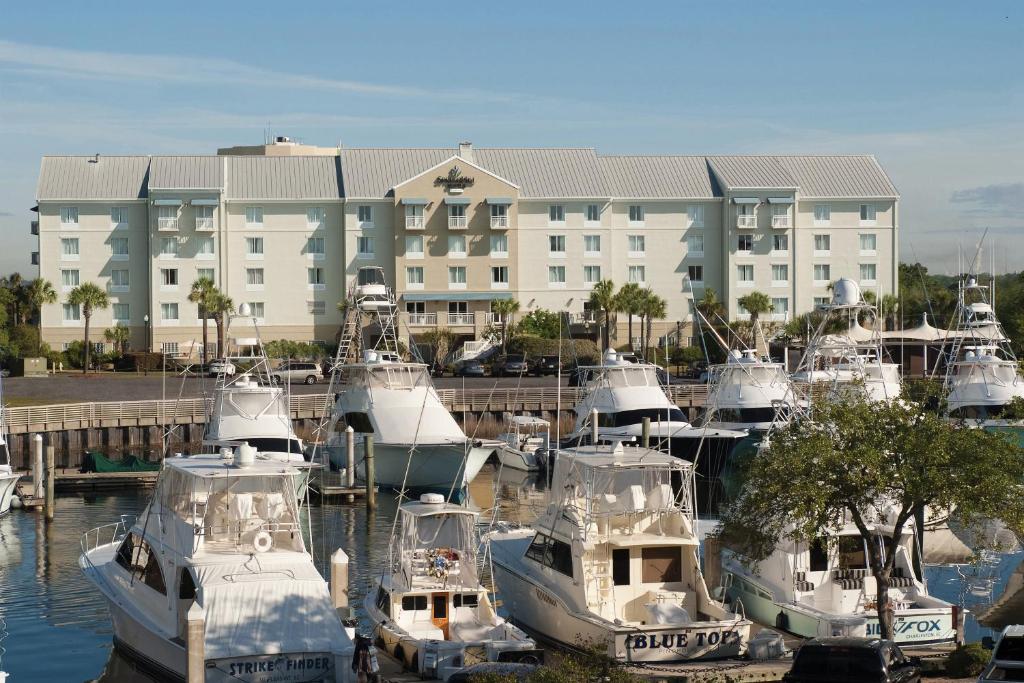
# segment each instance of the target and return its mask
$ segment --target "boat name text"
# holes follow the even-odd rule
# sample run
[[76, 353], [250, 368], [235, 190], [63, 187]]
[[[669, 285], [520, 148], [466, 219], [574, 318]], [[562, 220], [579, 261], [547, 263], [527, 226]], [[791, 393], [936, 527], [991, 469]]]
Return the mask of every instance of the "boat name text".
[[632, 650], [647, 649], [663, 649], [711, 646], [722, 646], [739, 644], [741, 640], [741, 632], [734, 630], [726, 630], [721, 632], [715, 631], [708, 632], [700, 631], [693, 634], [692, 641], [690, 632], [679, 633], [647, 634], [639, 634], [628, 636], [628, 642]]

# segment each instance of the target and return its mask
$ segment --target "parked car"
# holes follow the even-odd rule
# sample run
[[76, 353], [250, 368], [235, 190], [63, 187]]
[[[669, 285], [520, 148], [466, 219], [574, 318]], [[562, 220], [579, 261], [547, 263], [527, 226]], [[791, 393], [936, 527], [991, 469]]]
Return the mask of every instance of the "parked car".
[[493, 369], [494, 376], [519, 376], [528, 372], [529, 368], [524, 356], [520, 355], [507, 355], [496, 363]]
[[486, 376], [486, 369], [482, 363], [476, 359], [469, 359], [458, 362], [455, 366], [453, 374], [456, 377], [482, 377]]
[[993, 650], [992, 657], [979, 678], [979, 682], [990, 681], [1019, 681], [1024, 680], [1024, 625], [1009, 625], [1003, 631], [994, 643], [991, 637], [985, 637], [982, 641], [984, 646]]
[[234, 364], [225, 359], [217, 359], [210, 362], [208, 368], [208, 372], [210, 376], [224, 375], [229, 376], [234, 376], [236, 373], [236, 368]]
[[797, 652], [791, 669], [783, 677], [784, 683], [859, 683], [865, 681], [884, 683], [920, 683], [921, 677], [920, 659], [916, 657], [906, 657], [894, 641], [870, 638], [836, 637], [813, 639], [805, 642]]
[[295, 383], [302, 382], [309, 385], [317, 383], [323, 379], [323, 374], [318, 364], [311, 362], [286, 361], [271, 372], [271, 378], [274, 383], [279, 384], [284, 382], [291, 383]]
[[560, 367], [560, 358], [556, 355], [545, 355], [537, 359], [533, 364], [531, 370], [531, 374], [538, 376], [557, 375]]

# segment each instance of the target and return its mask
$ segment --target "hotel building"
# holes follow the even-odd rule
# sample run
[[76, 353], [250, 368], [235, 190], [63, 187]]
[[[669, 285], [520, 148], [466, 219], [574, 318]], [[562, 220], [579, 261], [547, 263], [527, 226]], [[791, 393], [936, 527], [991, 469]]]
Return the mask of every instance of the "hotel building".
[[[93, 314], [95, 334], [120, 322], [130, 327], [132, 348], [184, 353], [202, 338], [199, 311], [187, 299], [192, 281], [207, 275], [238, 304], [248, 301], [266, 339], [333, 341], [342, 320], [336, 306], [362, 266], [382, 267], [405, 313], [402, 335], [442, 325], [469, 339], [480, 337], [491, 322], [490, 305], [494, 299], [516, 298], [523, 312], [540, 308], [570, 312], [578, 334], [596, 334], [588, 299], [593, 284], [602, 279], [648, 286], [668, 302], [667, 319], [655, 323], [655, 336], [692, 322], [691, 301], [713, 287], [733, 318], [744, 317], [737, 300], [750, 291], [766, 292], [774, 303], [773, 319], [781, 321], [807, 311], [829, 296], [828, 283], [846, 276], [883, 295], [897, 291], [898, 192], [872, 156], [607, 156], [590, 149], [475, 148], [467, 142], [452, 148], [408, 149], [309, 148], [285, 140], [266, 146], [229, 148], [208, 156], [49, 156], [42, 159], [37, 195], [38, 273], [53, 283], [61, 299], [42, 311], [43, 338], [56, 348], [82, 336], [81, 312], [64, 300], [80, 282], [93, 281], [110, 293], [111, 307]], [[626, 343], [624, 315], [619, 317], [618, 344]]]

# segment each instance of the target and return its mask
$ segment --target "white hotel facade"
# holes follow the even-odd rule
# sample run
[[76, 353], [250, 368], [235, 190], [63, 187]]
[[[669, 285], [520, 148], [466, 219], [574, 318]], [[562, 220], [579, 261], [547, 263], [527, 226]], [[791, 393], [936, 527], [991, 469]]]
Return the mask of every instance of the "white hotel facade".
[[[42, 311], [43, 338], [56, 348], [82, 336], [80, 311], [66, 303], [67, 293], [80, 282], [93, 281], [109, 293], [112, 306], [93, 315], [95, 334], [120, 322], [130, 327], [132, 348], [184, 353], [202, 338], [198, 308], [187, 300], [192, 281], [208, 276], [237, 303], [250, 302], [265, 339], [333, 341], [341, 321], [336, 307], [361, 266], [382, 266], [406, 311], [402, 334], [444, 325], [467, 338], [477, 338], [487, 329], [491, 300], [515, 297], [524, 311], [540, 308], [571, 312], [580, 332], [595, 333], [587, 303], [592, 284], [602, 279], [647, 285], [669, 302], [667, 319], [655, 323], [655, 335], [692, 322], [690, 301], [712, 287], [727, 306], [730, 318], [743, 317], [736, 300], [752, 290], [771, 296], [777, 321], [811, 310], [833, 280], [846, 276], [883, 295], [897, 291], [898, 192], [872, 156], [605, 156], [592, 149], [479, 149], [466, 142], [449, 149], [327, 149], [282, 142], [253, 148], [233, 148], [208, 156], [49, 156], [42, 159], [37, 195], [38, 273], [53, 283], [61, 300]], [[625, 319], [619, 321], [618, 343], [625, 343]]]

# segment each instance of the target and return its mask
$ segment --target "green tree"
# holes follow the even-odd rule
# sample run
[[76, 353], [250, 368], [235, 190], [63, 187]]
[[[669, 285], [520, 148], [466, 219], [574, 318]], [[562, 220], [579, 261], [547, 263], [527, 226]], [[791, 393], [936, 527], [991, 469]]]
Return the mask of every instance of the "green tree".
[[845, 522], [853, 524], [865, 541], [869, 569], [878, 586], [877, 609], [883, 639], [894, 637], [887, 593], [901, 535], [914, 520], [923, 521], [925, 508], [939, 516], [955, 510], [959, 520], [969, 528], [984, 518], [1000, 518], [1012, 528], [1020, 528], [1024, 518], [1024, 500], [1019, 493], [1024, 476], [1024, 451], [1004, 435], [957, 427], [909, 400], [871, 403], [852, 393], [837, 400], [816, 404], [813, 416], [801, 417], [774, 433], [769, 446], [750, 459], [741, 495], [722, 514], [722, 535], [727, 545], [755, 563], [767, 558], [782, 538], [808, 544], [818, 538], [833, 539]]
[[104, 339], [113, 345], [114, 349], [118, 354], [122, 355], [127, 352], [128, 344], [130, 337], [130, 329], [124, 324], [119, 322], [115, 327], [107, 328], [104, 332]]
[[602, 333], [603, 345], [603, 349], [610, 348], [610, 332], [611, 316], [616, 307], [616, 296], [614, 283], [610, 280], [601, 280], [594, 285], [591, 291], [589, 300], [591, 304], [602, 311], [603, 317], [603, 328]]
[[19, 272], [15, 272], [1, 279], [0, 280], [0, 286], [10, 292], [11, 296], [7, 303], [15, 325], [21, 324], [22, 320], [22, 315], [25, 298], [25, 281]]
[[457, 337], [454, 331], [446, 327], [438, 327], [421, 333], [417, 335], [416, 342], [420, 344], [426, 344], [432, 351], [432, 360], [436, 363], [445, 361]]
[[25, 296], [26, 301], [32, 313], [36, 320], [39, 334], [39, 341], [37, 344], [36, 353], [37, 357], [41, 351], [41, 311], [43, 306], [56, 303], [58, 299], [57, 294], [52, 284], [47, 280], [43, 278], [37, 278], [30, 282], [26, 289]]
[[771, 298], [765, 293], [758, 291], [753, 291], [738, 299], [738, 304], [749, 313], [750, 317], [751, 337], [751, 344], [756, 350], [758, 341], [757, 339], [758, 321], [763, 314], [772, 312], [773, 308]]
[[654, 319], [663, 319], [667, 314], [667, 303], [650, 288], [641, 289], [640, 299], [638, 307], [644, 332], [642, 350], [643, 358], [647, 360], [652, 334], [652, 324]]
[[517, 327], [517, 333], [523, 335], [531, 335], [546, 339], [558, 339], [561, 334], [562, 322], [558, 313], [545, 309], [534, 309], [521, 318]]
[[202, 321], [202, 361], [204, 365], [208, 363], [207, 355], [208, 341], [208, 322], [210, 310], [210, 305], [220, 293], [211, 278], [202, 277], [193, 282], [188, 297], [189, 301], [198, 305], [198, 311]]
[[642, 316], [642, 307], [644, 296], [644, 291], [638, 283], [629, 282], [621, 286], [615, 297], [615, 311], [627, 314], [628, 339], [631, 346], [633, 342], [633, 316]]
[[491, 301], [491, 311], [501, 320], [500, 325], [496, 326], [499, 332], [502, 352], [504, 354], [507, 349], [507, 343], [511, 335], [514, 331], [514, 314], [519, 311], [520, 305], [518, 300], [509, 298], [511, 299], [499, 299]]
[[92, 282], [85, 282], [74, 288], [68, 296], [68, 303], [80, 307], [84, 323], [84, 356], [83, 373], [87, 372], [90, 366], [91, 349], [89, 339], [91, 318], [95, 309], [106, 309], [109, 305], [109, 298], [106, 292]]
[[219, 291], [212, 292], [206, 302], [207, 312], [215, 320], [217, 339], [217, 354], [218, 358], [222, 358], [225, 351], [225, 344], [226, 324], [234, 308], [234, 303], [232, 298]]
[[726, 312], [724, 304], [719, 300], [715, 291], [713, 288], [707, 287], [704, 291], [702, 298], [696, 301], [695, 307], [711, 324], [715, 324], [717, 318], [725, 318]]

